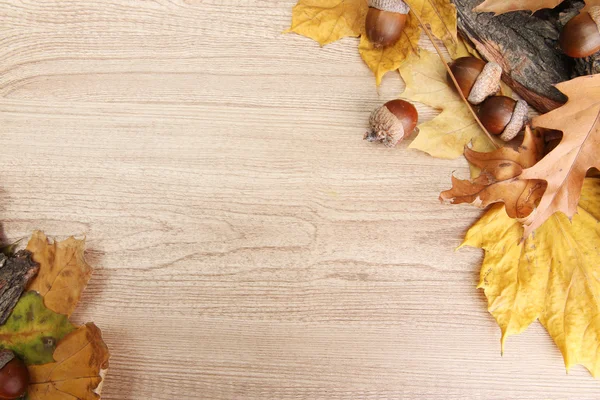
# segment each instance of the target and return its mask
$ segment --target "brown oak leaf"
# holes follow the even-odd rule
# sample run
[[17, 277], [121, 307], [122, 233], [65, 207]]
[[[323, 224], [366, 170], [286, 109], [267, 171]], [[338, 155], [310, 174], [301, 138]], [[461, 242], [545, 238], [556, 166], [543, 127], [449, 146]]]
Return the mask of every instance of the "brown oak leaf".
[[28, 289], [37, 291], [43, 296], [45, 306], [54, 312], [70, 316], [74, 310], [91, 276], [92, 268], [84, 261], [85, 240], [78, 240], [72, 237], [60, 242], [50, 242], [43, 232], [35, 231], [26, 247], [33, 255], [33, 260], [40, 264], [39, 274], [29, 284]]
[[102, 339], [100, 330], [91, 322], [64, 337], [55, 350], [53, 355], [55, 362], [47, 364], [29, 366], [30, 382], [28, 389], [28, 396], [30, 400], [95, 400], [100, 399], [99, 391], [103, 377], [108, 367], [109, 351]]
[[441, 201], [452, 204], [469, 203], [478, 207], [486, 207], [491, 204], [501, 202], [505, 204], [507, 213], [511, 218], [522, 218], [528, 216], [535, 208], [537, 202], [544, 193], [545, 182], [541, 180], [526, 180], [518, 177], [524, 169], [532, 166], [543, 157], [544, 149], [543, 139], [540, 134], [527, 127], [523, 141], [517, 151], [507, 146], [491, 152], [478, 152], [466, 147], [464, 154], [466, 159], [472, 164], [481, 169], [480, 175], [473, 180], [462, 180], [452, 177], [453, 187], [449, 190], [442, 192], [440, 196]]
[[534, 126], [563, 131], [563, 137], [559, 144], [545, 157], [535, 165], [523, 171], [519, 179], [539, 179], [547, 181], [547, 188], [535, 212], [523, 220], [525, 229], [524, 233], [526, 237], [545, 222], [550, 216], [559, 211], [564, 213], [571, 219], [576, 212], [585, 176], [589, 169], [593, 167], [600, 168], [600, 74], [576, 78], [559, 84], [555, 86], [568, 97], [568, 102], [562, 106], [546, 114], [533, 118]]

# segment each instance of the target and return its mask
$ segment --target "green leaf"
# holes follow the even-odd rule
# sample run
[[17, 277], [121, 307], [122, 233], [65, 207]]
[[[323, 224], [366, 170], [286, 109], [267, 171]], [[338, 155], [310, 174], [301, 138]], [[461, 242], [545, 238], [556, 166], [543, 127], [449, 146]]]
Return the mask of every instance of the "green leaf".
[[57, 344], [65, 335], [76, 329], [69, 321], [67, 316], [55, 313], [44, 306], [43, 299], [37, 292], [29, 291], [22, 296], [5, 324], [0, 327], [0, 348], [10, 349], [23, 359], [27, 365], [43, 364], [53, 362], [53, 354]]

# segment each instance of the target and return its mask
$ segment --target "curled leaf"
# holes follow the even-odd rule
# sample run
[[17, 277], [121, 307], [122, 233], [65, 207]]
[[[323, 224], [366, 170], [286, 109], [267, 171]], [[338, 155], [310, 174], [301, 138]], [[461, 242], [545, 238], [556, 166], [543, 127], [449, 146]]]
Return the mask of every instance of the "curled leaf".
[[58, 314], [48, 309], [44, 305], [42, 297], [38, 293], [30, 291], [22, 296], [4, 325], [0, 326], [0, 347], [11, 350], [20, 356], [28, 365], [52, 362], [52, 355], [59, 341], [74, 328], [65, 315]]
[[50, 242], [43, 232], [35, 231], [26, 247], [33, 255], [33, 259], [41, 265], [38, 275], [31, 282], [28, 289], [38, 291], [44, 298], [44, 304], [53, 311], [70, 316], [75, 309], [80, 298], [91, 276], [92, 268], [84, 261], [85, 240], [78, 240], [72, 237], [60, 242]]
[[462, 180], [452, 177], [453, 189], [442, 192], [439, 200], [452, 204], [468, 203], [483, 208], [495, 203], [502, 202], [506, 205], [506, 211], [511, 218], [523, 218], [530, 214], [545, 191], [545, 182], [540, 180], [525, 180], [518, 177], [524, 169], [532, 166], [542, 158], [544, 153], [543, 139], [538, 132], [533, 132], [527, 126], [522, 144], [515, 150], [507, 146], [488, 153], [477, 152], [469, 148], [465, 148], [465, 158], [472, 164], [481, 169], [480, 175], [472, 180]]
[[54, 362], [48, 364], [29, 367], [30, 377], [30, 384], [28, 390], [29, 400], [96, 400], [100, 398], [99, 389], [104, 374], [108, 367], [109, 351], [102, 339], [101, 332], [93, 323], [88, 323], [66, 336], [59, 344], [54, 353]]
[[565, 0], [486, 0], [474, 9], [475, 12], [493, 12], [497, 14], [501, 14], [513, 11], [522, 10], [528, 10], [532, 12], [545, 8], [554, 8]]

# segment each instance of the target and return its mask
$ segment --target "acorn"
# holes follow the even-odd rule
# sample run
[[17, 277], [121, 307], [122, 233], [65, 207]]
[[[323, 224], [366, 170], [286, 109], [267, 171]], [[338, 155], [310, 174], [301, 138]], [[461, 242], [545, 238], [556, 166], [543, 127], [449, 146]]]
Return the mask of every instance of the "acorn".
[[382, 142], [388, 147], [394, 147], [404, 138], [408, 136], [414, 132], [418, 121], [418, 113], [415, 107], [410, 103], [406, 101], [397, 99], [387, 102], [382, 106], [375, 109], [372, 113], [369, 120], [369, 130], [364, 134], [364, 139], [370, 142]]
[[27, 368], [23, 361], [16, 357], [12, 351], [8, 350], [2, 350], [0, 353], [0, 400], [8, 400], [19, 399], [26, 393], [29, 382], [29, 373]]
[[[502, 69], [499, 64], [492, 62], [486, 62], [480, 59], [473, 57], [462, 57], [453, 61], [449, 66], [465, 98], [472, 104], [478, 105], [488, 97], [497, 93], [500, 89], [500, 81], [502, 73]], [[447, 73], [447, 79], [449, 84], [453, 87], [455, 86], [449, 73]]]
[[570, 20], [563, 28], [559, 37], [559, 44], [564, 53], [573, 58], [582, 58], [590, 56], [600, 50], [600, 6], [594, 6], [587, 11], [581, 13]]
[[526, 102], [522, 100], [516, 101], [508, 96], [492, 96], [485, 100], [481, 105], [477, 113], [480, 120], [483, 125], [491, 134], [498, 135], [504, 141], [510, 141], [521, 131], [528, 117], [528, 107]]
[[406, 24], [409, 8], [402, 0], [369, 0], [369, 9], [366, 18], [365, 29], [368, 40], [376, 47], [387, 47], [395, 45], [401, 37], [404, 28]]

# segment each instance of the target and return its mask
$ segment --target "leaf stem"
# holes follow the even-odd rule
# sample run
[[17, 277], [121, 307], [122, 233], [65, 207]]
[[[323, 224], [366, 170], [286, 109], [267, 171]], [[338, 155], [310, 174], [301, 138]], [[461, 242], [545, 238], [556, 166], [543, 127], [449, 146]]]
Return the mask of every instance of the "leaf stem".
[[496, 149], [499, 149], [501, 146], [496, 142], [492, 136], [483, 125], [477, 115], [473, 108], [465, 97], [461, 90], [459, 85], [448, 64], [444, 59], [443, 55], [440, 48], [436, 43], [433, 36], [429, 30], [425, 25], [419, 15], [415, 12], [411, 10], [413, 15], [417, 18], [419, 24], [425, 32], [434, 47], [446, 69], [460, 96], [463, 101], [467, 106], [472, 115], [476, 121], [487, 137]]

